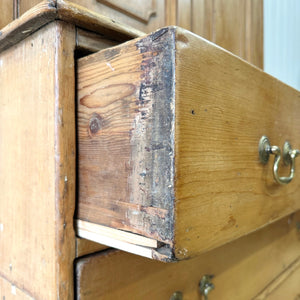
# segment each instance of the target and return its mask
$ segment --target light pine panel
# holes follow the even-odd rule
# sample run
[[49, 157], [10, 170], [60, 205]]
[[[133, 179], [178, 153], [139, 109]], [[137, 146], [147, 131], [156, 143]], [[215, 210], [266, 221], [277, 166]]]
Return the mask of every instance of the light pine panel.
[[8, 281], [0, 276], [0, 298], [4, 300], [32, 300], [33, 298], [23, 290], [17, 287], [12, 283]]
[[0, 228], [0, 276], [36, 299], [73, 299], [73, 261], [75, 257], [75, 239], [73, 227], [73, 216], [75, 208], [75, 139], [74, 96], [75, 87], [74, 80], [74, 64], [73, 53], [75, 45], [75, 32], [73, 27], [64, 23], [54, 22], [0, 54], [0, 88], [1, 92], [0, 105], [0, 186], [1, 191]]
[[230, 51], [248, 61], [258, 67], [263, 68], [263, 0], [177, 0], [177, 25], [186, 28], [186, 23], [189, 19], [191, 24], [189, 29], [195, 33]]

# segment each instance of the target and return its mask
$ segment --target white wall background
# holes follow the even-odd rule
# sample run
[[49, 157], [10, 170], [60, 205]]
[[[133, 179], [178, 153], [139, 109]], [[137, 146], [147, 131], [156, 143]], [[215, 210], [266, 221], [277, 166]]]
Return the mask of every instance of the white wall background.
[[264, 70], [268, 73], [300, 91], [300, 0], [264, 0]]

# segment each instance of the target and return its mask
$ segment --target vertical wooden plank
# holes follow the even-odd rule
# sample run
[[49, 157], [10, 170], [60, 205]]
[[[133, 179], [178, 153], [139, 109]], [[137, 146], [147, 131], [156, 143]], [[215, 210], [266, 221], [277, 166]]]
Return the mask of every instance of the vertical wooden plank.
[[1, 92], [0, 119], [0, 183], [1, 193], [0, 226], [0, 275], [32, 297], [39, 299], [73, 299], [72, 277], [72, 262], [75, 256], [75, 238], [73, 230], [73, 219], [75, 200], [75, 144], [74, 123], [74, 72], [73, 49], [75, 42], [75, 34], [72, 27], [65, 27], [61, 23], [53, 22], [14, 46], [0, 54], [0, 88]]
[[212, 40], [213, 36], [213, 20], [214, 22], [213, 13], [213, 1], [209, 0], [193, 0], [192, 5], [192, 31], [197, 34], [209, 40]]
[[177, 26], [183, 27], [184, 28], [188, 30], [192, 30], [192, 0], [177, 0]]
[[55, 66], [55, 83], [54, 87], [55, 95], [55, 103], [54, 110], [55, 126], [54, 130], [55, 136], [54, 144], [55, 152], [55, 203], [56, 249], [55, 266], [56, 272], [56, 291], [59, 299], [73, 299], [73, 262], [75, 258], [75, 234], [73, 226], [73, 220], [75, 208], [76, 172], [75, 164], [76, 160], [75, 103], [75, 64], [74, 60], [75, 36], [75, 26], [59, 21], [55, 23], [57, 28], [56, 35]]
[[30, 9], [42, 1], [40, 0], [19, 0], [19, 14], [21, 15], [25, 13], [26, 11]]
[[245, 23], [245, 41], [244, 39], [245, 47], [245, 51], [244, 58], [251, 63], [262, 69], [263, 69], [263, 0], [246, 0]]
[[78, 210], [77, 219], [136, 233], [167, 243], [172, 240], [173, 212], [173, 147], [173, 125], [174, 91], [173, 87], [174, 65], [174, 29], [165, 28], [149, 36], [78, 59], [77, 114], [78, 150], [79, 164]]
[[245, 0], [214, 0], [214, 29], [212, 42], [230, 51], [239, 56], [244, 57], [245, 23]]
[[228, 50], [245, 59], [251, 63], [261, 68], [263, 67], [263, 0], [194, 0], [192, 3], [192, 26], [191, 30], [195, 33], [211, 41]]
[[[176, 119], [175, 142], [176, 171], [175, 186], [176, 193], [175, 238], [175, 254], [178, 259], [191, 257], [249, 233], [276, 220], [287, 214], [300, 208], [298, 192], [300, 187], [297, 181], [285, 187], [274, 183], [271, 163], [263, 167], [259, 161], [257, 147], [259, 139], [265, 134], [278, 145], [283, 145], [286, 140], [299, 140], [298, 131], [289, 129], [299, 127], [298, 114], [300, 107], [299, 92], [285, 85], [227, 52], [182, 29], [176, 29]], [[280, 123], [280, 135], [277, 128]], [[289, 169], [283, 174], [289, 174]]]
[[0, 3], [0, 29], [2, 28], [12, 21], [13, 21], [13, 10], [14, 12], [13, 1], [11, 0], [1, 0]]
[[165, 0], [165, 25], [167, 26], [176, 25], [177, 23], [177, 0]]

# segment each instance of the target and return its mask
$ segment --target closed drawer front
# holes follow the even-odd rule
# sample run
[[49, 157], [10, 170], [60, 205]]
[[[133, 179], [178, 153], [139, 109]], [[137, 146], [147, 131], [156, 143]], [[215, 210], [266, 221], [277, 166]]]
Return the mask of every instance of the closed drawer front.
[[[77, 299], [83, 300], [112, 299], [146, 299], [169, 300], [175, 292], [181, 292], [184, 300], [204, 299], [200, 295], [198, 286], [203, 275], [215, 275], [211, 281], [215, 287], [208, 295], [208, 300], [219, 299], [225, 300], [256, 299], [276, 299], [271, 297], [267, 298], [259, 298], [267, 286], [276, 279], [278, 275], [290, 268], [299, 257], [300, 244], [299, 239], [299, 232], [296, 228], [296, 223], [300, 221], [300, 214], [298, 213], [293, 216], [287, 217], [267, 227], [240, 239], [193, 259], [174, 263], [166, 264], [123, 252], [114, 250], [105, 251], [95, 255], [79, 259], [76, 264], [76, 281]], [[291, 297], [285, 297], [286, 291], [282, 293], [278, 290], [279, 299], [295, 300]], [[294, 272], [294, 278], [299, 280], [299, 276]]]
[[[281, 146], [287, 140], [299, 148], [300, 134], [300, 93], [228, 52], [185, 30], [174, 27], [167, 27], [149, 35], [80, 59], [78, 63], [78, 96], [77, 111], [79, 195], [78, 201], [77, 228], [79, 235], [105, 244], [159, 260], [183, 259], [195, 256], [256, 230], [300, 208], [299, 193], [300, 181], [296, 179], [286, 185], [280, 185], [273, 180], [273, 157], [266, 165], [260, 162], [258, 152], [258, 142], [263, 135], [268, 136], [273, 144]], [[280, 166], [280, 174], [289, 173], [289, 167]]]

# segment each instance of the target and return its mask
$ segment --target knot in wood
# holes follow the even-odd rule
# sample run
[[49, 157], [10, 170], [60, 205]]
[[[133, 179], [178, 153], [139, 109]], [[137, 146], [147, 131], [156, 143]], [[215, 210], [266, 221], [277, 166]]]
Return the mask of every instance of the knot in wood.
[[89, 128], [92, 135], [96, 134], [102, 127], [102, 119], [100, 115], [96, 113], [93, 113], [89, 123]]

